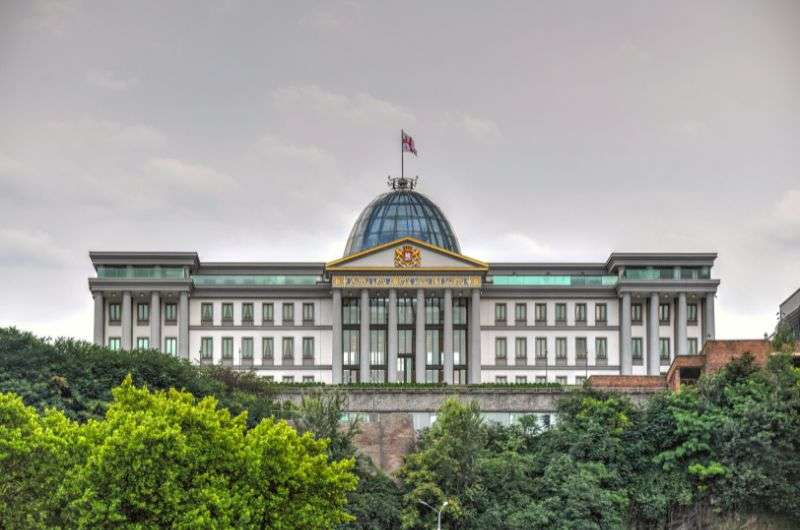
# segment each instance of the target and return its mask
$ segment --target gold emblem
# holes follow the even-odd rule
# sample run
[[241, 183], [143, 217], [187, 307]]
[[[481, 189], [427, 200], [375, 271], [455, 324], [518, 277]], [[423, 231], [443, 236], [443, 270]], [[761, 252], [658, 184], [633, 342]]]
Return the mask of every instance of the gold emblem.
[[394, 259], [395, 267], [402, 268], [413, 268], [420, 267], [421, 263], [421, 250], [409, 245], [404, 245], [395, 249]]

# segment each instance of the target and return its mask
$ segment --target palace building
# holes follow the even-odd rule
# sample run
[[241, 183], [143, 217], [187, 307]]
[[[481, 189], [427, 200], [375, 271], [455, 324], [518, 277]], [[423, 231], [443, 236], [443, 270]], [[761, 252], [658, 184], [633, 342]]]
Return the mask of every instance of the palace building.
[[656, 375], [665, 373], [675, 355], [698, 354], [706, 340], [714, 339], [714, 299], [720, 281], [711, 276], [716, 253], [613, 253], [603, 262], [577, 263], [487, 262], [462, 254], [456, 234], [439, 206], [415, 189], [415, 179], [391, 178], [391, 189], [368, 204], [354, 224], [342, 258], [326, 262], [205, 262], [194, 252], [89, 252], [97, 275], [88, 281], [94, 300], [94, 342], [116, 349], [155, 348], [198, 364], [222, 364], [284, 382], [440, 382], [449, 384], [549, 382], [580, 384], [590, 375]]

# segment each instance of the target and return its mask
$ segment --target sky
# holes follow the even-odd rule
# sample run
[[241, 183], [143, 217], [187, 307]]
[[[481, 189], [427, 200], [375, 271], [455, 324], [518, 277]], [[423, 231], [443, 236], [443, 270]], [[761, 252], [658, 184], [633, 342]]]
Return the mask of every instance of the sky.
[[418, 189], [441, 206], [456, 231], [464, 254], [487, 261], [605, 261], [612, 251], [714, 251], [720, 254], [711, 275], [720, 279], [716, 323], [718, 338], [757, 338], [774, 328], [778, 307], [800, 284], [800, 2], [759, 0], [748, 2], [710, 1], [365, 2], [157, 1], [4, 0], [0, 5], [0, 326], [12, 325], [44, 335], [92, 337], [89, 250], [196, 250], [202, 260], [327, 261], [340, 257], [354, 219], [370, 200], [386, 190], [386, 176], [400, 173], [400, 128], [414, 136], [420, 157], [406, 159], [406, 173], [420, 176]]

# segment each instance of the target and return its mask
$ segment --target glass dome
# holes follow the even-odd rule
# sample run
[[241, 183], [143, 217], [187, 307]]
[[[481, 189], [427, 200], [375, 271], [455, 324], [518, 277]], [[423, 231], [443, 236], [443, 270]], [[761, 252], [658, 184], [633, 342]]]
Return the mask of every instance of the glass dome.
[[348, 239], [344, 255], [347, 256], [375, 246], [408, 236], [424, 241], [456, 253], [460, 253], [459, 243], [450, 224], [438, 206], [424, 195], [404, 186], [376, 197], [361, 213], [352, 229]]

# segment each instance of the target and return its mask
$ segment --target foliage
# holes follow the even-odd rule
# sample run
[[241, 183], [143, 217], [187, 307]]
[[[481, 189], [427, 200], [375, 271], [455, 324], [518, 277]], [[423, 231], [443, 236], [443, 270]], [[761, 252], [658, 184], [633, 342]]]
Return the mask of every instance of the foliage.
[[233, 417], [210, 396], [198, 401], [188, 393], [173, 390], [150, 393], [146, 388], [135, 388], [129, 376], [113, 393], [113, 399], [104, 418], [77, 424], [53, 409], [41, 415], [12, 394], [0, 394], [0, 471], [4, 475], [0, 497], [2, 527], [149, 528], [327, 528], [350, 519], [344, 509], [347, 493], [356, 487], [352, 459], [329, 462], [325, 441], [316, 441], [310, 434], [300, 435], [285, 422], [266, 419], [248, 431], [244, 414]]

